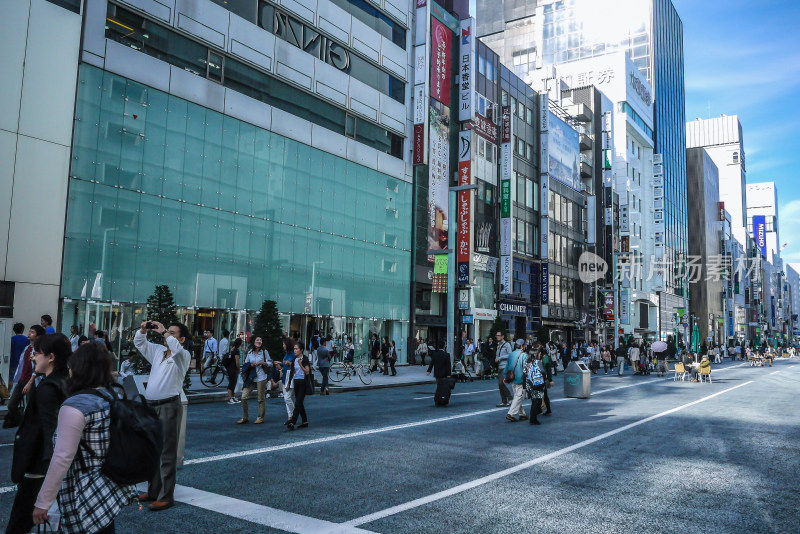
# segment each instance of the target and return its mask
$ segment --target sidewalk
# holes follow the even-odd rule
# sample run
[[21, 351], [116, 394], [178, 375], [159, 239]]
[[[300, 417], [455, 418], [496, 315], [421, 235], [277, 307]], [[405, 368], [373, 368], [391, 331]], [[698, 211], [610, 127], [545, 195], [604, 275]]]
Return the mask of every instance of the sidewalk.
[[[340, 383], [329, 382], [330, 394], [358, 391], [436, 383], [434, 378], [425, 374], [427, 367], [416, 365], [396, 365], [397, 376], [385, 376], [379, 372], [372, 373], [372, 382], [368, 385], [362, 383], [358, 376], [345, 377]], [[211, 402], [223, 400], [227, 396], [226, 391], [227, 380], [220, 387], [208, 388], [202, 385], [198, 374], [192, 373], [190, 376], [192, 385], [186, 393], [190, 403]], [[315, 378], [320, 385], [322, 378], [320, 371], [315, 371]]]

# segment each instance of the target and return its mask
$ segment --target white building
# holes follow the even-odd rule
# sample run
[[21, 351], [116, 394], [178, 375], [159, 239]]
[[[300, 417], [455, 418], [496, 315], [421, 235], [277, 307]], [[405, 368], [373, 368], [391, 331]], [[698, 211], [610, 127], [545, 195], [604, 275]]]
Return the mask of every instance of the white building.
[[762, 183], [747, 184], [746, 203], [747, 225], [748, 233], [753, 236], [753, 217], [765, 217], [766, 259], [774, 265], [774, 257], [780, 257], [780, 251], [781, 243], [779, 237], [777, 190], [774, 182], [766, 182]]
[[731, 215], [731, 227], [734, 237], [742, 244], [746, 243], [747, 222], [746, 183], [746, 170], [742, 126], [737, 115], [728, 116], [723, 114], [719, 117], [710, 119], [698, 119], [686, 123], [686, 137], [687, 149], [701, 147], [706, 150], [719, 171], [720, 202], [724, 204], [723, 208]]
[[[656, 235], [659, 231], [655, 223], [656, 207], [654, 203], [653, 166], [653, 91], [644, 76], [624, 52], [557, 65], [536, 71], [546, 78], [540, 83], [549, 87], [560, 87], [562, 83], [570, 87], [594, 85], [612, 101], [614, 110], [612, 177], [614, 193], [619, 194], [620, 214], [619, 220], [620, 252], [630, 252], [627, 271], [622, 278], [620, 297], [620, 326], [626, 334], [641, 336], [656, 334], [659, 325], [657, 292], [663, 289], [664, 279], [658, 274], [651, 275], [649, 268], [656, 253]], [[663, 218], [663, 203], [658, 209]], [[662, 330], [667, 330], [668, 324], [664, 322]]]

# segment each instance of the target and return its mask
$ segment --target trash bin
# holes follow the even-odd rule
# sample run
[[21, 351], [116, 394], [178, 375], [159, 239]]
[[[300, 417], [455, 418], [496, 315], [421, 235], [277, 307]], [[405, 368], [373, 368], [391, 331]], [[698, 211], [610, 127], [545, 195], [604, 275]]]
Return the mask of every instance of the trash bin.
[[591, 373], [588, 367], [583, 363], [575, 361], [571, 361], [564, 372], [565, 376], [564, 381], [565, 393], [565, 397], [580, 398], [589, 398], [591, 393]]
[[[182, 467], [184, 462], [186, 434], [186, 427], [188, 407], [188, 399], [182, 389], [180, 395], [182, 407], [182, 414], [178, 445], [177, 458], [177, 467]], [[123, 384], [125, 388], [127, 398], [133, 398], [138, 394], [144, 395], [149, 375], [134, 375], [126, 378]]]

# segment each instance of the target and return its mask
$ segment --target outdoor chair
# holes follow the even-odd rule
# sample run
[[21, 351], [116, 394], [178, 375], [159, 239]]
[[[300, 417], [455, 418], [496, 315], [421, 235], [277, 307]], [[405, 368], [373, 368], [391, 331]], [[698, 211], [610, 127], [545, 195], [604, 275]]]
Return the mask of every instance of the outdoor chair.
[[683, 363], [677, 362], [675, 365], [674, 372], [673, 381], [677, 381], [679, 378], [681, 381], [685, 381], [687, 374]]
[[711, 376], [711, 368], [710, 366], [705, 368], [700, 368], [699, 373], [699, 378], [701, 383], [707, 381], [708, 383], [712, 383]]

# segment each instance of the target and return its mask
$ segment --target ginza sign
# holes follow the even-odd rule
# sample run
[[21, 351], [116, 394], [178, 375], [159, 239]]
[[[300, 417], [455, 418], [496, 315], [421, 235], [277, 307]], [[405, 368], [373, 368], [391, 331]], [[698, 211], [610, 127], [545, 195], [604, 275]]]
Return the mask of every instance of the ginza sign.
[[350, 56], [348, 51], [336, 42], [322, 35], [315, 29], [286, 14], [274, 9], [274, 14], [271, 21], [262, 18], [261, 26], [278, 37], [344, 72], [348, 72], [350, 67]]

